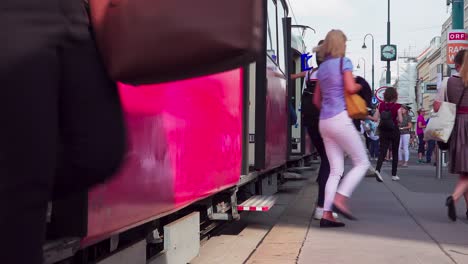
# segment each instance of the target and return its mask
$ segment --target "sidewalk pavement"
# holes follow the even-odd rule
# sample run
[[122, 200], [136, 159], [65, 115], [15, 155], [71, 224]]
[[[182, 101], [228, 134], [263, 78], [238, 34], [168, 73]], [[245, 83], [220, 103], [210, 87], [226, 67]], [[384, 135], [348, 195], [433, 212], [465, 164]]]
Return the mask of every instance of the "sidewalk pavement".
[[[225, 230], [213, 237], [203, 245], [199, 257], [190, 263], [208, 264], [212, 263], [237, 264], [243, 263], [252, 264], [349, 264], [353, 263], [366, 264], [411, 264], [416, 263], [433, 264], [457, 263], [461, 264], [468, 263], [468, 222], [466, 218], [464, 200], [457, 205], [459, 220], [453, 223], [448, 219], [445, 204], [446, 197], [450, 194], [458, 176], [448, 174], [444, 171], [442, 181], [435, 178], [435, 167], [429, 164], [418, 164], [411, 162], [409, 168], [399, 168], [398, 174], [402, 180], [393, 183], [390, 177], [391, 163], [384, 164], [382, 171], [385, 183], [380, 183], [370, 177], [365, 178], [353, 195], [351, 202], [351, 207], [358, 221], [351, 221], [341, 218], [348, 226], [337, 229], [319, 229], [319, 222], [312, 218], [314, 205], [317, 198], [316, 172], [304, 172], [305, 181], [292, 181], [281, 187], [278, 197], [278, 203], [267, 213], [256, 213], [242, 214], [241, 221], [229, 223]], [[416, 161], [414, 152], [411, 160]]]
[[436, 180], [435, 175], [435, 167], [429, 164], [416, 165], [413, 161], [408, 168], [399, 168], [398, 174], [401, 178], [401, 182], [392, 182], [390, 176], [391, 166], [385, 164], [382, 170], [385, 183], [379, 183], [372, 178], [365, 178], [352, 197], [351, 204], [353, 212], [360, 221], [354, 221], [342, 220], [348, 225], [341, 229], [320, 229], [318, 221], [312, 221], [298, 259], [298, 263], [324, 263], [336, 264], [359, 263], [387, 263], [391, 264], [404, 263], [468, 263], [468, 225], [465, 214], [466, 207], [463, 200], [458, 205], [459, 220], [455, 223], [448, 220], [444, 203], [446, 198], [452, 190], [457, 178], [444, 172], [442, 180]]

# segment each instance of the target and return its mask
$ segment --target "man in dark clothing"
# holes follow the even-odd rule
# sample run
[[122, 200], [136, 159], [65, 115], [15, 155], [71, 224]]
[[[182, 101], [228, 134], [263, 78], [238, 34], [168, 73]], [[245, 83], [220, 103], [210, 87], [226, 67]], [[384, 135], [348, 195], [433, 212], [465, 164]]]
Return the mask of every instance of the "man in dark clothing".
[[[319, 121], [320, 111], [313, 103], [313, 97], [318, 80], [316, 76], [318, 68], [322, 62], [321, 58], [316, 57], [316, 60], [318, 67], [310, 71], [305, 74], [305, 88], [302, 95], [301, 105], [303, 125], [306, 127], [308, 134], [320, 157], [321, 161], [317, 179], [319, 187], [317, 206], [314, 213], [314, 218], [318, 220], [322, 218], [325, 195], [325, 189], [330, 173], [330, 165], [326, 153], [322, 137], [321, 137], [319, 129]], [[320, 46], [324, 41], [319, 41]]]
[[[371, 87], [367, 81], [363, 78], [361, 76], [357, 76], [355, 79], [356, 83], [358, 83], [362, 87], [360, 91], [358, 93], [365, 101], [369, 110], [373, 108], [372, 101], [373, 93]], [[364, 135], [362, 135], [364, 143], [365, 143], [367, 151], [369, 154], [369, 150], [370, 142], [365, 132]], [[355, 126], [358, 131], [361, 131], [361, 120], [357, 119], [353, 119], [353, 122]], [[372, 166], [368, 168], [367, 176], [375, 176], [375, 170]]]
[[[359, 76], [358, 75], [355, 79], [355, 80], [357, 84], [361, 85], [361, 89], [358, 93], [365, 101], [367, 105], [367, 106], [370, 110], [372, 107], [372, 99], [373, 93], [372, 95], [372, 90], [368, 82], [363, 78]], [[361, 131], [361, 120], [357, 119], [353, 119], [353, 122], [355, 126], [358, 131]]]
[[0, 262], [11, 264], [43, 264], [42, 248], [45, 238], [47, 204], [50, 200], [66, 198], [83, 193], [85, 198], [88, 188], [107, 179], [119, 168], [125, 151], [124, 124], [118, 92], [115, 83], [108, 78], [91, 35], [83, 1], [77, 0], [1, 0], [0, 30], [3, 39], [0, 43], [0, 82], [2, 86], [2, 102], [0, 106], [0, 182], [0, 233], [3, 241], [0, 251]]

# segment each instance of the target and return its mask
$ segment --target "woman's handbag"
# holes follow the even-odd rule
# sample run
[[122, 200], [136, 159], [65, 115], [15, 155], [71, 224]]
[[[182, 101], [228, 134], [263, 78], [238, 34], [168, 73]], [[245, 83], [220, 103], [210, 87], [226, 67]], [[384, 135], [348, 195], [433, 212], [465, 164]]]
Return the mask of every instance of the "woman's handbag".
[[464, 88], [462, 95], [459, 100], [457, 104], [452, 103], [448, 102], [447, 92], [448, 86], [445, 90], [445, 94], [444, 103], [442, 101], [438, 112], [435, 112], [431, 114], [430, 120], [425, 129], [424, 134], [424, 141], [433, 140], [438, 141], [438, 145], [441, 150], [447, 150], [449, 147], [449, 140], [453, 130], [455, 122], [456, 114], [458, 108], [464, 96], [466, 88]]
[[110, 76], [115, 80], [133, 84], [151, 83], [188, 78], [220, 72], [240, 67], [255, 60], [261, 51], [264, 35], [263, 21], [264, 17], [263, 5], [265, 1], [259, 0], [239, 0], [235, 1], [201, 0], [195, 1], [173, 0], [89, 0], [91, 20], [97, 43]]
[[[348, 114], [351, 119], [364, 119], [368, 116], [368, 112], [367, 105], [365, 101], [362, 97], [357, 94], [352, 94], [348, 93], [345, 89], [344, 93], [345, 101]], [[343, 75], [343, 58], [341, 58], [340, 63], [340, 70]]]
[[345, 91], [345, 98], [347, 110], [349, 117], [353, 119], [364, 119], [368, 116], [368, 112], [366, 103], [362, 97], [357, 94], [349, 94], [349, 93]]

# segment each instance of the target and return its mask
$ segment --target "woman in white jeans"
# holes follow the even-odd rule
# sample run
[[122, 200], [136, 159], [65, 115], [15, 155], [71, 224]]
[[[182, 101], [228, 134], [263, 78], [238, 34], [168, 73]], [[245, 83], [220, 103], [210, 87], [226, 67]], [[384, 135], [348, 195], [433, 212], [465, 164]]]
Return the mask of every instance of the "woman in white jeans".
[[409, 149], [409, 145], [411, 134], [410, 136], [412, 125], [412, 120], [408, 113], [408, 106], [404, 105], [403, 104], [401, 108], [402, 110], [402, 122], [400, 125], [400, 135], [399, 156], [399, 162], [402, 167], [408, 167], [408, 163], [410, 154]]
[[[324, 213], [320, 223], [320, 227], [342, 227], [345, 223], [338, 222], [333, 216], [333, 210], [349, 219], [355, 219], [352, 215], [347, 202], [352, 193], [364, 176], [370, 166], [364, 144], [361, 140], [360, 136], [346, 110], [344, 91], [353, 94], [358, 92], [362, 87], [356, 83], [352, 74], [353, 66], [350, 60], [345, 57], [346, 45], [346, 37], [341, 30], [333, 30], [328, 33], [324, 42], [319, 49], [319, 56], [325, 59], [318, 71], [318, 82], [314, 96], [314, 103], [320, 110], [319, 129], [324, 141], [326, 151], [330, 164], [330, 175], [326, 185], [325, 194]], [[341, 178], [344, 172], [344, 156], [346, 152], [352, 158], [353, 167], [340, 183]]]

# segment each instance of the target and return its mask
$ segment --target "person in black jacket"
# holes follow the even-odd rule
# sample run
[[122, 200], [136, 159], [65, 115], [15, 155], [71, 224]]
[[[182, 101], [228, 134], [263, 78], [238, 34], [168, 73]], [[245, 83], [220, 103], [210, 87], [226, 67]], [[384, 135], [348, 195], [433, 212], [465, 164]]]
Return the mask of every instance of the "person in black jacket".
[[[373, 113], [372, 112], [373, 104], [372, 106], [372, 101], [373, 93], [371, 87], [367, 81], [362, 77], [361, 76], [357, 76], [356, 78], [355, 76], [356, 83], [360, 85], [362, 87], [360, 91], [358, 93], [365, 101], [369, 110], [369, 114]], [[375, 169], [371, 166], [371, 168], [370, 166], [366, 175], [376, 177], [380, 180], [382, 179], [380, 175], [376, 173]], [[370, 139], [368, 138], [366, 133], [365, 132], [362, 136], [364, 142], [366, 146], [367, 153], [369, 153]], [[361, 131], [361, 124], [362, 120], [358, 119], [353, 119], [353, 122], [355, 126], [358, 131]]]
[[[118, 170], [125, 152], [125, 132], [120, 101], [116, 84], [110, 80], [102, 64], [90, 31], [90, 27], [83, 0], [1, 0], [0, 30], [2, 37], [0, 44], [0, 82], [2, 86], [0, 110], [0, 186], [0, 231], [1, 237], [0, 262], [11, 264], [42, 264], [46, 225], [46, 213], [49, 200], [57, 201], [74, 197], [87, 199], [87, 190], [92, 186], [106, 180]], [[75, 226], [67, 222], [67, 231]], [[80, 210], [70, 206], [69, 210]], [[54, 202], [53, 213], [57, 209]]]
[[[355, 76], [356, 83], [360, 85], [362, 87], [358, 94], [359, 95], [364, 99], [366, 103], [368, 108], [371, 109], [372, 107], [372, 97], [373, 95], [372, 90], [369, 84], [363, 77], [359, 76], [357, 76], [356, 78]], [[359, 119], [353, 119], [353, 123], [355, 124], [357, 130], [360, 131], [361, 129], [361, 120]]]
[[[321, 161], [317, 179], [319, 187], [318, 198], [316, 208], [314, 214], [314, 218], [318, 220], [322, 219], [325, 196], [325, 188], [330, 172], [330, 167], [321, 135], [319, 131], [319, 121], [320, 111], [313, 103], [313, 98], [317, 81], [318, 81], [316, 75], [318, 69], [323, 60], [316, 56], [316, 62], [318, 67], [310, 71], [305, 73], [304, 88], [301, 102], [302, 123], [306, 128], [309, 136], [313, 144], [316, 149]], [[319, 45], [323, 44], [323, 40], [321, 40], [318, 44]], [[334, 217], [338, 217], [335, 213]]]

